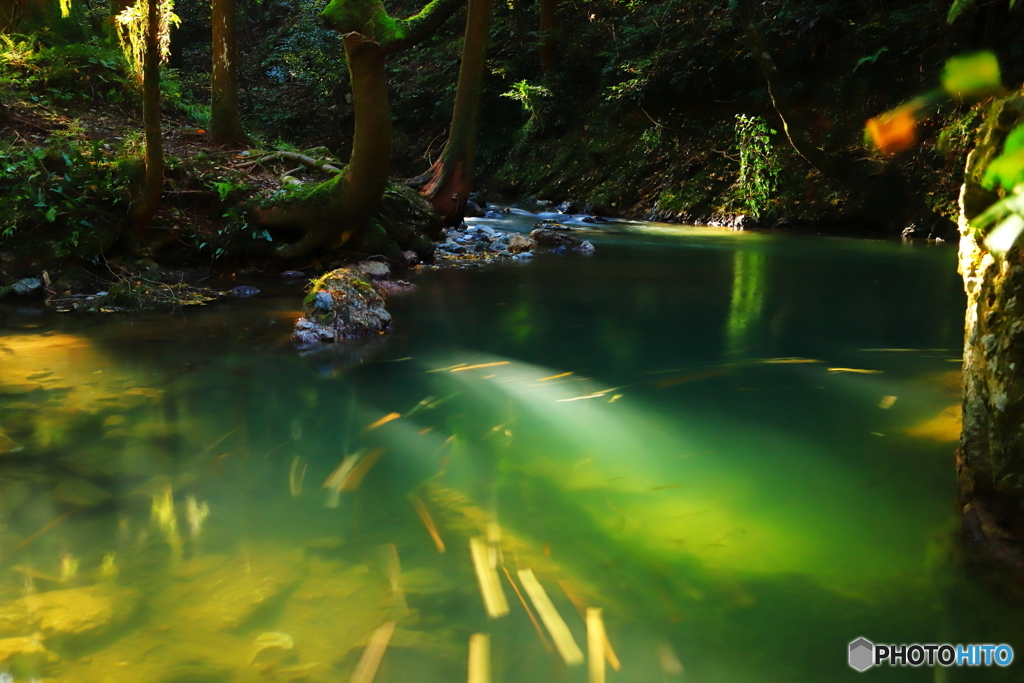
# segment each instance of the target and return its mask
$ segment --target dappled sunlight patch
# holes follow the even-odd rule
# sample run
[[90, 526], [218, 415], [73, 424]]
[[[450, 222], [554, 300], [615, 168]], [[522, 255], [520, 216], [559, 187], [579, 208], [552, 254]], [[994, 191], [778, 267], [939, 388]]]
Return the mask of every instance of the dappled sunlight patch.
[[962, 406], [959, 402], [942, 410], [939, 414], [903, 430], [906, 435], [916, 438], [947, 443], [957, 442], [960, 437], [962, 418]]

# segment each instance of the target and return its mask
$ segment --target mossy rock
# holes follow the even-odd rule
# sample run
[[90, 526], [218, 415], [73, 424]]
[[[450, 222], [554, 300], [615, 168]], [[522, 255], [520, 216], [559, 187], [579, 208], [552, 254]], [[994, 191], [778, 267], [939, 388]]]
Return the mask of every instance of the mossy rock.
[[391, 317], [384, 307], [385, 295], [366, 273], [353, 268], [339, 268], [311, 282], [311, 290], [304, 301], [304, 317], [297, 322], [292, 337], [293, 342], [303, 349], [341, 340], [370, 337], [385, 333], [390, 328]]

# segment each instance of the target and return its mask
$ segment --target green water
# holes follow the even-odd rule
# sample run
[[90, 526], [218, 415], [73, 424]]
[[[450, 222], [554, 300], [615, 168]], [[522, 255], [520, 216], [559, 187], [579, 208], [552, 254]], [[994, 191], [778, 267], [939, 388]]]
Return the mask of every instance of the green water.
[[[490, 537], [490, 553], [518, 584], [517, 569], [533, 569], [584, 654], [588, 638], [578, 607], [601, 607], [609, 640], [622, 665], [607, 681], [700, 683], [838, 681], [1011, 681], [1017, 669], [875, 669], [859, 675], [846, 664], [847, 643], [861, 635], [879, 643], [1022, 643], [1014, 611], [950, 561], [963, 298], [951, 246], [768, 235], [630, 224], [601, 228], [593, 258], [541, 256], [531, 262], [420, 273], [417, 292], [391, 302], [396, 328], [388, 337], [326, 355], [299, 357], [287, 341], [302, 287], [241, 278], [265, 291], [255, 298], [139, 317], [75, 318], [10, 307], [0, 311], [0, 431], [24, 450], [0, 455], [0, 638], [37, 635], [50, 656], [22, 654], [8, 663], [17, 681], [348, 681], [375, 629], [397, 622], [374, 681], [465, 681], [469, 637], [489, 633], [494, 682], [587, 681], [587, 665], [569, 667], [544, 645], [499, 566], [509, 616], [487, 618], [469, 550], [469, 537]], [[381, 455], [353, 491], [322, 487], [347, 454]], [[266, 632], [288, 634], [294, 647], [260, 650], [253, 643]], [[439, 553], [412, 499], [430, 516], [447, 551]]]

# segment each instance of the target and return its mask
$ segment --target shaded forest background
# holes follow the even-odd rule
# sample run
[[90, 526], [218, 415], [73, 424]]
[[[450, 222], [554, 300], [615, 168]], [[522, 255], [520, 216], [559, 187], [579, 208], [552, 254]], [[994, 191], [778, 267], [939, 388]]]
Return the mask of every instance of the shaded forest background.
[[[682, 222], [735, 221], [746, 213], [747, 224], [828, 232], [954, 237], [957, 195], [973, 133], [981, 121], [984, 104], [938, 104], [918, 130], [920, 144], [901, 154], [883, 155], [864, 145], [864, 121], [934, 87], [947, 57], [984, 48], [996, 51], [1008, 85], [1024, 80], [1024, 10], [1003, 0], [972, 3], [950, 23], [948, 1], [899, 0], [769, 1], [748, 4], [801, 126], [814, 145], [855, 172], [825, 175], [798, 155], [787, 140], [762, 71], [749, 49], [736, 0], [564, 0], [556, 4], [554, 27], [541, 30], [541, 3], [513, 0], [493, 4], [475, 185], [488, 200], [574, 201], [576, 212]], [[135, 181], [132, 156], [140, 142], [125, 130], [141, 127], [137, 92], [125, 82], [109, 28], [110, 5], [92, 0], [73, 4], [70, 18], [51, 20], [33, 37], [5, 36], [0, 76], [4, 147], [0, 152], [0, 184], [31, 204], [38, 188], [21, 182], [32, 168], [24, 145], [49, 145], [38, 154], [68, 161], [56, 180], [79, 189], [62, 204], [36, 201], [36, 223], [73, 222], [61, 239], [46, 233], [48, 249], [87, 256], [110, 244], [103, 224], [123, 221], [120, 194]], [[239, 107], [254, 148], [320, 151], [342, 160], [349, 156], [354, 121], [347, 66], [340, 36], [320, 22], [325, 0], [245, 0], [239, 3]], [[165, 207], [154, 226], [191, 225], [178, 240], [199, 254], [226, 255], [234, 243], [272, 237], [246, 224], [238, 204], [254, 194], [269, 191], [267, 179], [228, 169], [224, 159], [238, 155], [210, 143], [206, 133], [209, 124], [211, 7], [201, 0], [179, 0], [175, 10], [182, 22], [171, 34], [171, 56], [162, 78], [168, 161]], [[394, 126], [392, 176], [408, 179], [423, 174], [444, 148], [455, 92], [466, 15], [462, 9], [426, 42], [391, 57], [387, 65]], [[737, 116], [763, 120], [777, 183], [753, 213], [739, 196], [740, 152], [737, 145]], [[421, 9], [414, 1], [387, 2], [391, 15], [406, 16]], [[3, 225], [5, 238], [27, 229], [24, 221]], [[72, 163], [75, 154], [96, 162], [88, 165]]]

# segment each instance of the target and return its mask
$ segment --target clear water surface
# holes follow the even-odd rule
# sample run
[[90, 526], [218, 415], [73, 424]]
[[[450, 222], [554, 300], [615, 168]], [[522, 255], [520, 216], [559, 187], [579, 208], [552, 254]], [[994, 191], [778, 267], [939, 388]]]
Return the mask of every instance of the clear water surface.
[[[3, 666], [15, 679], [75, 682], [366, 681], [374, 649], [387, 642], [373, 681], [466, 681], [470, 636], [489, 634], [492, 680], [507, 683], [588, 681], [588, 664], [566, 665], [518, 572], [531, 569], [585, 658], [589, 650], [584, 610], [599, 607], [611, 650], [607, 681], [700, 683], [880, 681], [1011, 681], [1016, 669], [881, 668], [859, 675], [846, 665], [847, 644], [860, 635], [880, 643], [1022, 643], [1014, 613], [951, 561], [963, 298], [951, 245], [803, 237], [633, 223], [592, 226], [593, 257], [540, 255], [531, 262], [415, 274], [418, 292], [391, 301], [396, 329], [386, 337], [320, 356], [299, 356], [287, 341], [302, 289], [268, 280], [236, 280], [264, 289], [259, 297], [139, 317], [75, 317], [10, 306], [0, 311], [0, 539], [0, 638], [24, 638]], [[488, 618], [469, 545], [476, 537], [481, 572], [508, 602], [508, 616]], [[521, 211], [493, 224], [524, 230], [537, 218]]]

